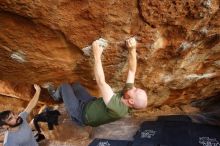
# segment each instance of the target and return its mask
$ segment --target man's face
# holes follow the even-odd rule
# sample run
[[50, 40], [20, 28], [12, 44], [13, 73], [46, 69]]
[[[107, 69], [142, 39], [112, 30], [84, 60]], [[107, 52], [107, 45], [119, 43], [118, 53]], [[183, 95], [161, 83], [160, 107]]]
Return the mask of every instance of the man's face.
[[132, 108], [134, 104], [134, 98], [137, 90], [138, 89], [134, 87], [130, 89], [124, 94], [123, 98], [125, 102], [126, 100], [127, 105]]
[[16, 115], [15, 116], [13, 112], [11, 112], [8, 117], [5, 121], [6, 124], [11, 127], [15, 127], [20, 125], [20, 123], [21, 125], [23, 121], [22, 118]]

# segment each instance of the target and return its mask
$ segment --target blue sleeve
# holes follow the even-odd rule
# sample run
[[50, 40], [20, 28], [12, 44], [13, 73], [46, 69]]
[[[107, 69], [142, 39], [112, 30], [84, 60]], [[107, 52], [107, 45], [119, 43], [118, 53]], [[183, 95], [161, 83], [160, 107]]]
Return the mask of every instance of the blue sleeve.
[[8, 143], [4, 143], [3, 146], [9, 146], [11, 145], [7, 142]]
[[8, 131], [7, 133], [6, 131], [4, 138], [3, 146], [13, 146], [9, 139]]
[[5, 143], [4, 142], [3, 146], [14, 146], [14, 144], [13, 144], [9, 141]]

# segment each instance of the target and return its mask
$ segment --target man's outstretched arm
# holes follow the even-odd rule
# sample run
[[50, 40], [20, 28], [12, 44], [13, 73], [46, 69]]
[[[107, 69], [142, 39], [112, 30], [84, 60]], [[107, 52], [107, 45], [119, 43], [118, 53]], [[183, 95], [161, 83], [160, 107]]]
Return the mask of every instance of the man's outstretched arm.
[[126, 45], [129, 50], [128, 59], [129, 69], [126, 83], [134, 83], [136, 70], [137, 65], [136, 52], [136, 42], [135, 38], [131, 38], [127, 40], [126, 41]]
[[38, 85], [34, 84], [34, 87], [36, 91], [34, 96], [33, 97], [24, 111], [28, 113], [29, 114], [37, 104], [40, 94], [41, 89]]
[[94, 72], [96, 81], [103, 97], [103, 99], [106, 105], [108, 104], [114, 94], [114, 92], [113, 92], [111, 87], [106, 83], [105, 78], [104, 72], [103, 69], [101, 60], [101, 56], [103, 51], [103, 48], [99, 46], [97, 41], [94, 41], [92, 45], [94, 57]]
[[3, 146], [4, 138], [4, 134], [1, 133], [0, 136], [0, 146]]

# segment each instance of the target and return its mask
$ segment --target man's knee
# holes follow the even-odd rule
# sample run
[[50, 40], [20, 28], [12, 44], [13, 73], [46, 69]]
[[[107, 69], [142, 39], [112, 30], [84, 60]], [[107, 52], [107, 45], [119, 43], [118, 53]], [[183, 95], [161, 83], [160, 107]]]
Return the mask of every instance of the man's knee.
[[68, 88], [72, 86], [68, 83], [64, 83], [62, 84], [61, 84], [60, 88], [63, 89], [64, 88]]
[[72, 83], [72, 87], [75, 89], [79, 89], [84, 87], [78, 82], [77, 82], [73, 84]]
[[60, 94], [63, 98], [63, 94], [68, 91], [72, 90], [72, 88], [70, 84], [68, 83], [63, 83], [63, 85], [62, 83], [58, 89], [60, 93]]

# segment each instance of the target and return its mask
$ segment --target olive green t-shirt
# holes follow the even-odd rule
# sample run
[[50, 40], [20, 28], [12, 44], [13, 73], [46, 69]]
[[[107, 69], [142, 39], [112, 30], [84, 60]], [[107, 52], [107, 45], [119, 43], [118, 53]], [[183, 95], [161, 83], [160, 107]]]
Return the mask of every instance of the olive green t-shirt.
[[88, 125], [96, 127], [97, 126], [107, 123], [112, 122], [121, 118], [128, 114], [129, 108], [129, 107], [122, 102], [121, 101], [122, 96], [125, 91], [133, 87], [134, 84], [132, 83], [126, 83], [126, 84], [122, 91], [119, 92], [114, 94], [111, 99], [107, 105], [104, 103], [103, 98], [99, 98], [90, 102], [86, 105], [84, 109], [83, 114], [85, 120], [85, 124]]

